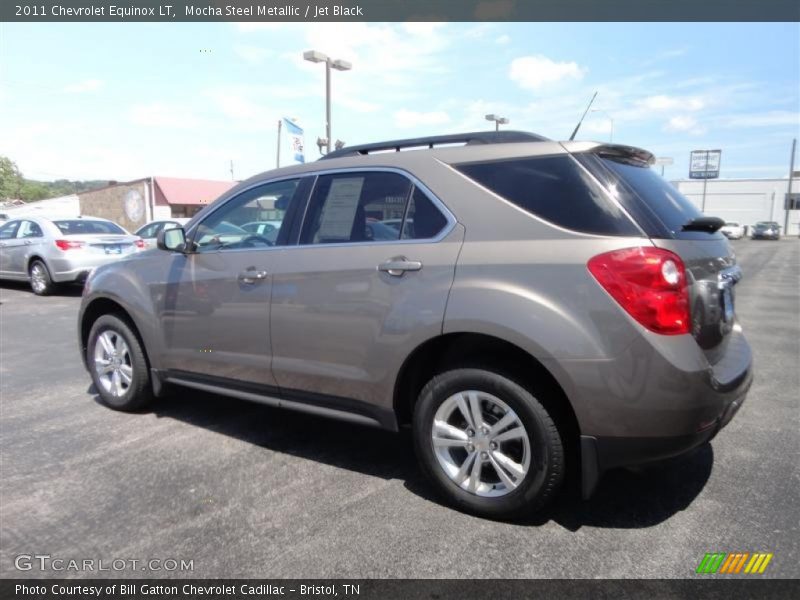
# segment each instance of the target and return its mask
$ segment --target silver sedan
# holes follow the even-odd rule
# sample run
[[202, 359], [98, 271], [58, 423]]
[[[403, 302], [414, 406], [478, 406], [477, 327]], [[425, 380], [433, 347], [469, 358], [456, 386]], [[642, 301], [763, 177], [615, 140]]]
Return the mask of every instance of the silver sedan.
[[79, 217], [53, 220], [37, 216], [21, 216], [0, 225], [0, 279], [29, 281], [32, 289], [38, 295], [45, 295], [54, 292], [59, 283], [83, 281], [95, 267], [118, 260], [144, 249], [144, 244], [139, 237], [131, 234], [112, 221], [91, 217]]

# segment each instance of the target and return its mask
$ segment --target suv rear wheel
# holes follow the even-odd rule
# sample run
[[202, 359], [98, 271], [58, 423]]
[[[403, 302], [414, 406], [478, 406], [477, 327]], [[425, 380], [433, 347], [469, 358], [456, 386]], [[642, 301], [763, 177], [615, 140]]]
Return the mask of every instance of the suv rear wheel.
[[147, 405], [153, 398], [148, 367], [143, 351], [138, 339], [128, 324], [117, 316], [109, 314], [98, 318], [90, 330], [87, 347], [87, 363], [96, 389], [102, 402], [110, 408], [123, 411], [134, 411]]
[[414, 412], [414, 438], [416, 451], [426, 473], [440, 491], [451, 503], [468, 512], [491, 518], [515, 518], [542, 508], [558, 491], [564, 476], [563, 444], [556, 425], [542, 404], [526, 389], [500, 373], [482, 369], [457, 369], [438, 374], [423, 388]]

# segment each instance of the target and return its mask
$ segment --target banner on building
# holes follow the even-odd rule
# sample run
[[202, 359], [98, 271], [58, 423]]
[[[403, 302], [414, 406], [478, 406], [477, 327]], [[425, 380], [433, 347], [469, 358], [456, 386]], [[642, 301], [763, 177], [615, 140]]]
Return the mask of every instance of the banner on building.
[[283, 120], [292, 150], [292, 155], [295, 162], [301, 163], [305, 163], [304, 152], [304, 131], [294, 122], [287, 118], [284, 118]]

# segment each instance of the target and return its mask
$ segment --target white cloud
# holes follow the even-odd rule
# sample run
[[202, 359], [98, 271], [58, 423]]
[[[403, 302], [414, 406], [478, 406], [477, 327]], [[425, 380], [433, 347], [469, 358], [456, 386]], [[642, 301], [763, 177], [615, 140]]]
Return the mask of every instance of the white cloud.
[[173, 129], [188, 129], [196, 127], [199, 125], [198, 119], [188, 112], [185, 107], [179, 106], [174, 106], [159, 102], [133, 105], [129, 111], [129, 118], [134, 124], [149, 127], [153, 127]]
[[733, 128], [744, 127], [792, 126], [796, 128], [800, 128], [800, 113], [789, 111], [768, 111], [770, 112], [757, 113], [734, 115], [730, 115], [722, 118], [724, 126]]
[[395, 112], [393, 116], [395, 125], [400, 128], [412, 128], [418, 126], [427, 126], [444, 124], [450, 122], [450, 117], [446, 112], [441, 111], [420, 112], [402, 109]]
[[495, 39], [495, 43], [496, 43], [500, 45], [504, 45], [510, 43], [511, 39], [510, 35], [504, 34], [499, 36]]
[[511, 62], [509, 77], [522, 88], [533, 90], [538, 90], [548, 85], [564, 80], [581, 80], [587, 70], [574, 62], [557, 62], [541, 55], [518, 57]]
[[66, 85], [63, 90], [68, 93], [84, 93], [96, 91], [103, 86], [103, 82], [96, 79], [87, 79], [82, 81]]
[[707, 128], [700, 125], [694, 117], [686, 115], [680, 115], [672, 117], [668, 120], [663, 129], [670, 132], [683, 132], [695, 135], [699, 135], [707, 132]]
[[681, 96], [656, 95], [649, 96], [637, 102], [638, 106], [644, 109], [653, 111], [670, 110], [674, 109], [695, 111], [706, 107], [707, 103], [703, 98], [695, 96]]
[[261, 47], [249, 45], [237, 44], [232, 48], [237, 55], [248, 63], [253, 64], [260, 64], [267, 58], [275, 54], [273, 51]]

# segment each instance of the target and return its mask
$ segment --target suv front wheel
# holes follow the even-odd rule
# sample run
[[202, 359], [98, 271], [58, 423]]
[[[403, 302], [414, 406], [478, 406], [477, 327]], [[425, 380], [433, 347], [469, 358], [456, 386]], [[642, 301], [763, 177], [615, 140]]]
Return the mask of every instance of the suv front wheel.
[[486, 517], [504, 519], [517, 517], [537, 511], [545, 505], [559, 489], [564, 476], [564, 450], [558, 429], [543, 405], [527, 390], [514, 381], [495, 371], [469, 368], [447, 371], [436, 376], [424, 387], [415, 408], [413, 425], [415, 449], [425, 472], [450, 503], [468, 512]]
[[86, 359], [96, 389], [102, 402], [110, 408], [123, 411], [133, 411], [142, 408], [150, 402], [153, 398], [148, 367], [142, 347], [138, 339], [127, 322], [112, 314], [100, 316], [94, 323], [89, 334]]

